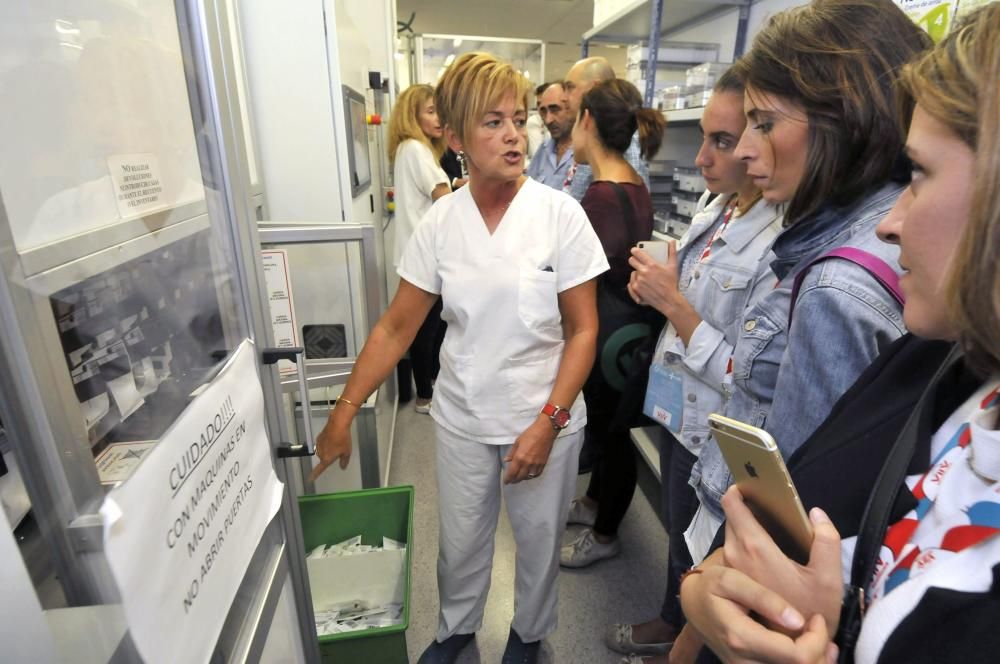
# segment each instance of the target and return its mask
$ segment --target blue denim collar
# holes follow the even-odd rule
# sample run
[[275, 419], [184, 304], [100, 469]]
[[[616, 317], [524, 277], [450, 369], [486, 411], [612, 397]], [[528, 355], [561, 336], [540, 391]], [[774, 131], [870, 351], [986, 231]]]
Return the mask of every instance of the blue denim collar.
[[783, 231], [776, 239], [772, 249], [776, 257], [771, 263], [772, 269], [780, 281], [793, 272], [798, 265], [807, 264], [830, 249], [843, 243], [844, 236], [850, 235], [856, 222], [867, 217], [866, 212], [884, 201], [887, 197], [894, 196], [904, 187], [900, 184], [889, 182], [873, 188], [849, 205], [839, 207], [827, 204], [823, 205], [817, 212], [800, 220]]
[[744, 215], [738, 218], [736, 223], [731, 223], [723, 234], [723, 238], [733, 251], [739, 253], [765, 229], [771, 225], [777, 217], [781, 216], [783, 212], [780, 208], [770, 204], [761, 199]]

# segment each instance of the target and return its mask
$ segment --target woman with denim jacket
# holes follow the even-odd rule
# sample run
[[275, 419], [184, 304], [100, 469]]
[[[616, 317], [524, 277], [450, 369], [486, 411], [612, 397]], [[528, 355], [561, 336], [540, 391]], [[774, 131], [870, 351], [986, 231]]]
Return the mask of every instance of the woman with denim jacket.
[[[819, 0], [774, 15], [738, 65], [746, 85], [745, 108], [748, 124], [737, 150], [768, 202], [786, 203], [785, 228], [773, 245], [776, 288], [747, 312], [733, 353], [733, 391], [725, 415], [768, 430], [787, 459], [825, 418], [836, 401], [885, 347], [905, 332], [900, 304], [867, 267], [840, 258], [813, 263], [838, 247], [863, 251], [870, 263], [877, 258], [898, 274], [898, 248], [879, 242], [874, 229], [902, 191], [906, 180], [902, 133], [897, 123], [895, 81], [900, 67], [931, 45], [929, 39], [891, 0]], [[705, 448], [690, 477], [701, 505], [686, 535], [695, 562], [704, 558], [724, 517], [719, 501], [732, 480], [716, 444]], [[795, 279], [800, 280], [796, 302], [791, 302]]]
[[[816, 495], [810, 515], [815, 530], [807, 567], [785, 557], [748, 510], [735, 487], [723, 499], [726, 515], [725, 566], [713, 566], [683, 583], [684, 608], [690, 619], [722, 661], [823, 662], [835, 661], [866, 663], [996, 662], [1000, 641], [1000, 357], [1000, 44], [1000, 5], [993, 3], [969, 13], [929, 54], [906, 66], [900, 77], [901, 118], [908, 126], [907, 153], [912, 161], [913, 181], [877, 229], [884, 240], [901, 246], [906, 322], [915, 344], [940, 347], [929, 357], [908, 357], [911, 363], [924, 360], [940, 370], [918, 390], [924, 394], [906, 413], [906, 425], [867, 446], [881, 448], [882, 457], [868, 459], [878, 480], [855, 486], [853, 495]], [[823, 426], [827, 440], [811, 437], [796, 456], [811, 454], [832, 474], [851, 473], [858, 457], [848, 451], [846, 414], [870, 413], [872, 421], [891, 419], [898, 406], [896, 392], [908, 389], [914, 367], [883, 357], [865, 375], [888, 386], [890, 393], [863, 400], [868, 387], [855, 385]]]
[[746, 308], [772, 289], [774, 278], [769, 265], [771, 244], [781, 229], [781, 210], [765, 201], [734, 150], [747, 122], [743, 112], [743, 84], [732, 68], [718, 79], [700, 122], [704, 139], [695, 161], [708, 185], [687, 233], [668, 254], [668, 263], [659, 263], [642, 249], [633, 249], [630, 293], [637, 302], [654, 307], [670, 320], [658, 340], [652, 364], [644, 411], [665, 426], [660, 436], [662, 493], [669, 538], [667, 587], [660, 615], [642, 624], [614, 624], [606, 636], [607, 646], [625, 654], [661, 655], [647, 662], [666, 661], [665, 654], [684, 621], [677, 598], [677, 586], [681, 573], [692, 564], [682, 536], [698, 502], [688, 482], [691, 468], [708, 438], [707, 414], [724, 409], [727, 368]]

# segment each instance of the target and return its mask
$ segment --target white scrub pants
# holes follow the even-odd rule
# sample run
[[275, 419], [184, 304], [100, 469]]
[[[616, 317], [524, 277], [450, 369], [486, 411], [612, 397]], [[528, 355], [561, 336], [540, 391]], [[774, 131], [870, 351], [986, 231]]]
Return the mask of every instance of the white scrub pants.
[[503, 485], [504, 458], [512, 446], [485, 444], [467, 439], [438, 425], [436, 451], [440, 525], [438, 571], [440, 610], [437, 640], [442, 641], [455, 634], [473, 633], [481, 629], [487, 594], [490, 586], [495, 536], [502, 496], [506, 504], [516, 544], [515, 590], [513, 627], [524, 642], [537, 641], [551, 634], [557, 627], [557, 582], [561, 542], [570, 503], [575, 494], [579, 454], [583, 441], [583, 430], [556, 439], [542, 476], [510, 485]]

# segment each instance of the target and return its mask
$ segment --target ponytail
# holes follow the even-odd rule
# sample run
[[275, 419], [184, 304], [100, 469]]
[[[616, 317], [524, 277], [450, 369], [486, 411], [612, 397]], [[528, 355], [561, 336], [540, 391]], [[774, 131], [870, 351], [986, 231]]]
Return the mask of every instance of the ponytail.
[[642, 97], [634, 85], [622, 79], [612, 79], [598, 84], [585, 94], [580, 105], [581, 114], [585, 110], [594, 118], [599, 139], [605, 148], [623, 154], [628, 148], [633, 136], [638, 128], [642, 155], [647, 159], [655, 155], [662, 142], [662, 135], [666, 122], [661, 112], [642, 107]]
[[661, 112], [648, 108], [640, 108], [635, 111], [635, 115], [638, 125], [640, 152], [643, 159], [650, 160], [657, 153], [662, 143], [663, 133], [666, 126], [666, 120]]

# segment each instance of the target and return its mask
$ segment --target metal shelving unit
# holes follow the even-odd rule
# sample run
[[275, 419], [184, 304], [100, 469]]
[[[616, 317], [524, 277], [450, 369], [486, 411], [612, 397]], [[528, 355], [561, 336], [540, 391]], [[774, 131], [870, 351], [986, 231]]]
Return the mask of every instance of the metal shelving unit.
[[683, 29], [689, 26], [730, 10], [734, 6], [750, 6], [751, 0], [653, 0], [634, 0], [629, 5], [583, 34], [584, 44], [591, 41], [615, 43], [630, 42], [648, 38], [653, 24], [652, 16], [658, 4], [660, 17], [658, 35]]
[[753, 0], [634, 0], [618, 12], [583, 34], [581, 46], [582, 58], [587, 56], [590, 42], [600, 42], [625, 44], [648, 40], [649, 48], [647, 63], [647, 74], [644, 96], [646, 105], [651, 105], [655, 87], [655, 74], [658, 57], [659, 43], [665, 34], [678, 31], [730, 11], [735, 7], [739, 7], [739, 15], [734, 56], [742, 55], [744, 47], [750, 6]]
[[696, 107], [687, 109], [662, 111], [668, 123], [668, 126], [685, 125], [695, 126], [700, 120], [705, 107]]
[[[631, 44], [646, 40], [649, 46], [646, 68], [647, 75], [643, 103], [652, 107], [659, 47], [663, 35], [681, 30], [730, 11], [735, 7], [739, 7], [739, 13], [734, 57], [741, 55], [744, 49], [750, 5], [753, 0], [634, 0], [618, 12], [582, 35], [582, 57], [587, 57], [590, 42]], [[649, 467], [657, 481], [661, 481], [658, 451], [649, 427], [630, 430], [631, 437], [640, 455]], [[668, 128], [696, 129], [705, 109], [697, 108], [663, 111]], [[657, 240], [678, 240], [679, 236], [654, 230], [653, 238]]]

